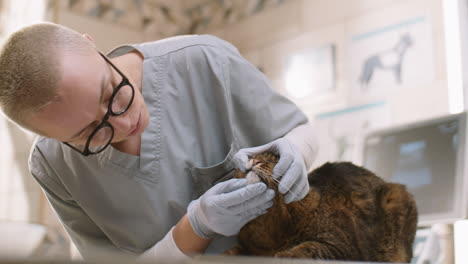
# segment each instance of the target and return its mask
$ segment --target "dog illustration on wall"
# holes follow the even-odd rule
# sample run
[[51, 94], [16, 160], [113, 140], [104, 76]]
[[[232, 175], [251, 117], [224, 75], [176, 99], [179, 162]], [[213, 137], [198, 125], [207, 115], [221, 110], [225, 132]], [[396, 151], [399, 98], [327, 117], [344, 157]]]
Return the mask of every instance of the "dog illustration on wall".
[[402, 35], [394, 47], [388, 50], [383, 51], [373, 55], [367, 58], [363, 64], [362, 71], [359, 81], [362, 88], [367, 88], [367, 86], [372, 79], [377, 69], [393, 72], [395, 79], [398, 84], [401, 84], [402, 80], [401, 77], [402, 63], [405, 55], [409, 47], [413, 46], [413, 40], [410, 34], [406, 33], [407, 34]]

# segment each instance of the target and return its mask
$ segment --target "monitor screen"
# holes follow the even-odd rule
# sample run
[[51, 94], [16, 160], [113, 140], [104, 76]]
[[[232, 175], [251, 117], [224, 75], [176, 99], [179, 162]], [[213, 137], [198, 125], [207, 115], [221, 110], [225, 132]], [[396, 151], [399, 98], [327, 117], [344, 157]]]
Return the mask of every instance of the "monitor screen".
[[427, 225], [440, 222], [449, 222], [465, 217], [467, 210], [464, 189], [466, 182], [464, 178], [465, 146], [465, 135], [466, 115], [463, 113], [393, 128], [377, 131], [366, 136], [364, 142], [364, 148], [363, 165], [387, 181], [405, 184], [410, 192], [414, 195], [418, 209], [420, 225]]

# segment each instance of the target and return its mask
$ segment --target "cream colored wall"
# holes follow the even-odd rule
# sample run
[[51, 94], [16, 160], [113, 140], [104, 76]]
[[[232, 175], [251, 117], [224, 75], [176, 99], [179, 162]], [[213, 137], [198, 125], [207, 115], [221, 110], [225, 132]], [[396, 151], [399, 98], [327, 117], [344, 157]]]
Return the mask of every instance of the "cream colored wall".
[[29, 222], [40, 223], [41, 190], [38, 185], [28, 172], [27, 162], [31, 144], [34, 136], [19, 129], [14, 125], [8, 122], [4, 118], [0, 118], [0, 144], [2, 148], [0, 155], [0, 221]]
[[[105, 52], [109, 51], [115, 47], [122, 44], [137, 43], [145, 41], [145, 34], [143, 33], [114, 24], [101, 22], [96, 19], [93, 19], [75, 14], [63, 9], [59, 14], [57, 23], [61, 24], [84, 34], [85, 33], [89, 34], [94, 40], [98, 49]], [[151, 37], [147, 38], [151, 40]]]
[[[0, 224], [3, 222], [12, 222], [39, 223], [41, 218], [41, 203], [42, 195], [39, 186], [29, 174], [27, 163], [29, 152], [34, 136], [19, 129], [14, 125], [8, 122], [3, 115], [0, 115], [0, 144], [1, 148], [0, 155]], [[0, 33], [0, 44], [3, 44], [10, 32], [12, 32], [25, 25], [43, 20], [46, 7], [46, 1], [41, 0], [32, 2], [25, 0], [3, 1], [1, 11], [0, 17], [2, 29]]]
[[[445, 59], [442, 0], [291, 0], [280, 6], [266, 11], [241, 22], [220, 30], [209, 32], [234, 44], [244, 56], [257, 66], [261, 66], [266, 74], [272, 81], [274, 87], [284, 93], [284, 62], [288, 55], [308, 48], [319, 47], [327, 44], [334, 43], [336, 48], [336, 68], [337, 92], [330, 96], [323, 96], [311, 99], [305, 107], [302, 101], [301, 107], [311, 118], [320, 113], [350, 106], [349, 94], [350, 90], [348, 71], [349, 73], [349, 34], [355, 30], [377, 27], [397, 18], [402, 18], [418, 15], [427, 16], [431, 21], [432, 44], [434, 67], [434, 82], [393, 92], [386, 99], [390, 104], [391, 117], [394, 123], [408, 122], [448, 113], [448, 97]], [[366, 23], [372, 20], [372, 27]]]

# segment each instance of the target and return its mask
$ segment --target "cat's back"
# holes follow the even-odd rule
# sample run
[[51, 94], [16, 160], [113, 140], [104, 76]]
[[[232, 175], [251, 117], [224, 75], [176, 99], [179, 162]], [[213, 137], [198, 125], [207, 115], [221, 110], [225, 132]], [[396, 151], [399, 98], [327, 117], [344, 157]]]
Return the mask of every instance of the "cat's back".
[[350, 259], [354, 256], [360, 260], [405, 262], [410, 260], [412, 255], [412, 245], [417, 224], [417, 213], [416, 206], [413, 196], [407, 191], [405, 186], [397, 183], [388, 183], [367, 169], [348, 162], [336, 162], [332, 163], [326, 163], [309, 174], [308, 178], [311, 189], [309, 194], [304, 202], [311, 205], [315, 204], [309, 212], [307, 219], [300, 224], [304, 226], [316, 225], [317, 227], [314, 231], [315, 238], [322, 236], [339, 247], [343, 247], [342, 253]]

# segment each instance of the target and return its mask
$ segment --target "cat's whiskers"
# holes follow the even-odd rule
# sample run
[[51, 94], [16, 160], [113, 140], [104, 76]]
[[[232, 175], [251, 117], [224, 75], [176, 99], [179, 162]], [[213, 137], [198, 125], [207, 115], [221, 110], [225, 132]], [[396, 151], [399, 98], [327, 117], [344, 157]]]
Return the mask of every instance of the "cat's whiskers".
[[[264, 163], [257, 160], [253, 159], [249, 160], [249, 168], [256, 173], [256, 174], [263, 182], [267, 182], [270, 180], [278, 187], [280, 183], [280, 180], [275, 178], [271, 175], [271, 170], [262, 168], [264, 164]], [[298, 199], [299, 195], [298, 194], [294, 192], [289, 188], [288, 190], [287, 188], [287, 192], [289, 192], [295, 197], [297, 202], [302, 206], [304, 204]]]

